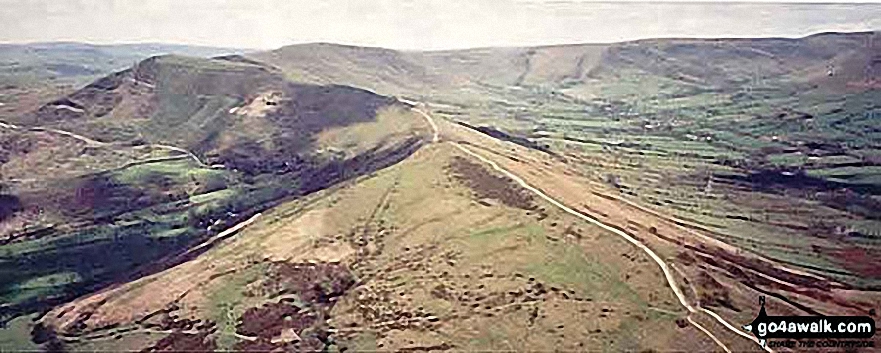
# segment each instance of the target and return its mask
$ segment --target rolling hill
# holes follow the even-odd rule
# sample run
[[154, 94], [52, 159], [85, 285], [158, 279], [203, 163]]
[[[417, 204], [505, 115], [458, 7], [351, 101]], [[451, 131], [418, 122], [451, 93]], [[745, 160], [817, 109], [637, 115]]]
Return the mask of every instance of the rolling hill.
[[[610, 44], [581, 44], [512, 48], [490, 48], [444, 51], [415, 52], [320, 43], [288, 46], [273, 51], [248, 53], [248, 57], [274, 65], [297, 81], [327, 83], [345, 83], [383, 93], [420, 95], [429, 98], [456, 99], [450, 90], [473, 89], [481, 93], [490, 93], [510, 87], [556, 89], [566, 93], [575, 93], [611, 84], [622, 85], [626, 83], [605, 82], [610, 78], [637, 80], [640, 86], [663, 78], [671, 86], [704, 90], [723, 89], [766, 82], [771, 85], [790, 84], [818, 84], [845, 81], [855, 88], [860, 86], [860, 82], [876, 80], [878, 48], [872, 32], [858, 33], [825, 33], [797, 39], [656, 39]], [[824, 79], [831, 64], [839, 74], [833, 79]], [[459, 100], [476, 99], [467, 90], [457, 96]]]
[[49, 100], [63, 96], [95, 80], [113, 72], [124, 69], [140, 61], [153, 56], [172, 54], [200, 57], [209, 57], [242, 53], [242, 49], [204, 47], [198, 46], [157, 44], [134, 44], [98, 45], [70, 42], [54, 42], [56, 43], [0, 44], [0, 119], [7, 120], [13, 119], [20, 114], [28, 112]]
[[[101, 346], [106, 339], [116, 348], [138, 343], [149, 349], [190, 350], [228, 349], [243, 350], [301, 349], [399, 350], [404, 349], [492, 349], [506, 343], [516, 347], [605, 347], [627, 349], [649, 346], [682, 349], [693, 346], [711, 350], [713, 343], [693, 327], [680, 328], [675, 322], [683, 312], [656, 272], [638, 270], [647, 259], [608, 233], [562, 213], [490, 171], [447, 143], [424, 147], [408, 159], [392, 167], [270, 210], [246, 229], [195, 260], [169, 270], [71, 303], [46, 315], [42, 323], [55, 329], [54, 338], [77, 350]], [[608, 255], [592, 252], [591, 248], [607, 249]], [[632, 329], [644, 339], [634, 342]], [[178, 326], [186, 333], [171, 333]]]
[[58, 301], [117, 282], [149, 274], [184, 260], [189, 248], [218, 234], [224, 227], [240, 222], [284, 199], [314, 192], [340, 181], [368, 173], [401, 160], [418, 148], [426, 137], [427, 126], [395, 100], [346, 86], [317, 86], [290, 82], [265, 67], [230, 60], [166, 56], [145, 59], [133, 68], [107, 76], [63, 98], [48, 103], [3, 128], [4, 157], [0, 172], [4, 199], [2, 259], [4, 318], [37, 310]]
[[768, 296], [768, 310], [778, 315], [869, 315], [877, 318], [881, 273], [874, 259], [881, 253], [880, 132], [873, 122], [881, 112], [876, 74], [879, 54], [874, 33], [825, 33], [797, 39], [654, 39], [620, 43], [418, 52], [319, 43], [288, 46], [276, 50], [203, 59], [173, 55], [152, 57], [7, 120], [0, 131], [2, 188], [0, 264], [4, 319], [10, 320], [4, 347], [166, 351], [262, 350], [594, 350], [761, 351], [754, 338], [738, 328], [754, 318], [758, 295]]
[[[877, 217], [879, 132], [871, 124], [877, 115], [879, 46], [875, 32], [823, 33], [802, 38], [720, 39], [652, 39], [601, 45], [580, 44], [522, 48], [492, 48], [431, 52], [415, 52], [318, 44], [296, 45], [247, 56], [273, 65], [289, 77], [312, 82], [341, 82], [431, 103], [442, 116], [474, 125], [495, 126], [520, 139], [527, 138], [585, 162], [586, 170], [595, 181], [615, 184], [626, 196], [664, 208], [670, 205], [676, 214], [707, 224], [755, 251], [834, 276], [850, 277], [849, 282], [874, 287], [874, 280], [831, 266], [824, 258], [836, 263], [848, 263], [831, 254], [846, 251], [834, 242], [819, 245], [823, 250], [781, 244], [751, 243], [767, 233], [783, 233], [795, 240], [808, 228], [814, 234], [850, 234], [860, 239], [878, 233]], [[789, 202], [808, 203], [796, 215], [774, 205]], [[684, 180], [673, 187], [658, 187], [661, 180]], [[714, 185], [719, 195], [709, 195]], [[731, 204], [717, 199], [738, 200]], [[757, 202], [756, 195], [768, 196]]]

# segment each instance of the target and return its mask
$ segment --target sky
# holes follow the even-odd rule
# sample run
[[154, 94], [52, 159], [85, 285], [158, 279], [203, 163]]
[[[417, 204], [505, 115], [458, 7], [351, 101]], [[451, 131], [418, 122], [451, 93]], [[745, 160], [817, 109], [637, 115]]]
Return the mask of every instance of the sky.
[[881, 30], [881, 3], [844, 4], [834, 0], [822, 4], [753, 2], [749, 3], [731, 2], [714, 3], [698, 2], [602, 2], [583, 0], [397, 0], [326, 0], [312, 1], [290, 0], [0, 0], [0, 43], [71, 41], [100, 44], [156, 42], [256, 49], [270, 49], [297, 43], [324, 42], [403, 49], [423, 50], [497, 46], [517, 46], [572, 43], [604, 43], [645, 38], [672, 37], [798, 37], [825, 31], [850, 31]]

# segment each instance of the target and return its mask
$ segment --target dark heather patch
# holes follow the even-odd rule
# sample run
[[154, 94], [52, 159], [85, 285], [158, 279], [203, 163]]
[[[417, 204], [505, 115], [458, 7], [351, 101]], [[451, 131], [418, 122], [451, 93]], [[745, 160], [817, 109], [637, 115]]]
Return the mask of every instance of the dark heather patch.
[[287, 303], [272, 303], [256, 308], [250, 308], [242, 315], [241, 322], [237, 328], [237, 332], [243, 335], [270, 339], [279, 335], [286, 329], [293, 329], [299, 333], [304, 329], [311, 326], [315, 323], [316, 317], [315, 313], [309, 312], [301, 312], [301, 308]]
[[478, 199], [488, 198], [497, 200], [508, 206], [527, 210], [531, 210], [535, 208], [533, 196], [528, 193], [513, 181], [505, 177], [495, 175], [489, 172], [486, 168], [479, 164], [462, 157], [454, 157], [448, 168], [453, 177], [470, 188]]
[[740, 312], [740, 309], [733, 305], [728, 289], [711, 276], [705, 272], [701, 272], [696, 280], [699, 287], [706, 289], [705, 291], [700, 293], [700, 302], [709, 306], [718, 307], [723, 307], [732, 310], [736, 312]]
[[0, 222], [6, 219], [22, 209], [22, 205], [20, 200], [17, 196], [13, 195], [4, 194], [0, 194]]
[[[264, 282], [262, 290], [270, 296], [289, 294], [296, 296], [298, 300], [283, 300], [247, 310], [241, 317], [237, 330], [239, 334], [256, 338], [255, 340], [241, 340], [233, 347], [235, 351], [323, 351], [332, 343], [328, 329], [327, 320], [336, 300], [355, 284], [354, 277], [344, 265], [333, 263], [298, 263], [276, 262], [271, 265]], [[277, 339], [292, 329], [298, 336], [292, 340], [282, 341]]]
[[155, 345], [144, 350], [146, 352], [213, 352], [216, 348], [216, 343], [214, 338], [209, 338], [209, 332], [200, 332], [196, 334], [189, 334], [178, 331], [176, 331], [158, 341]]
[[833, 260], [849, 271], [863, 278], [870, 279], [877, 279], [881, 278], [881, 266], [879, 266], [877, 260], [881, 254], [881, 251], [873, 249], [868, 249], [855, 246], [848, 246], [838, 249], [822, 249], [822, 251], [831, 256]]
[[538, 143], [527, 138], [507, 133], [490, 126], [473, 126], [464, 122], [458, 121], [457, 123], [462, 126], [466, 127], [498, 139], [511, 142], [524, 147], [536, 150], [550, 154], [554, 154], [548, 145]]

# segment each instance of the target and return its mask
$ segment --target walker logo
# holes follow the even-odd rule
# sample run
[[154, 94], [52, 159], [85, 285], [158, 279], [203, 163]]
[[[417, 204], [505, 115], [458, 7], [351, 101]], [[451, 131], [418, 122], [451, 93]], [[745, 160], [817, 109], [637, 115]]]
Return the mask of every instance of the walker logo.
[[796, 339], [806, 338], [815, 339], [846, 339], [871, 338], [875, 332], [875, 322], [871, 317], [865, 316], [768, 316], [765, 309], [765, 296], [760, 296], [759, 301], [761, 306], [758, 316], [750, 323], [742, 327], [746, 330], [753, 333], [759, 340], [760, 345], [765, 346], [768, 338]]

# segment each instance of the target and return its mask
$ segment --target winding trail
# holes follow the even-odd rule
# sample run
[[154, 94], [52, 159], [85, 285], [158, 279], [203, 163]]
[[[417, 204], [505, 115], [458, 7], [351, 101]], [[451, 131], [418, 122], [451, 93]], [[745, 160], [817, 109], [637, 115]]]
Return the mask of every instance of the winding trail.
[[156, 148], [165, 149], [182, 153], [186, 155], [190, 158], [194, 160], [195, 162], [201, 166], [209, 166], [201, 160], [194, 154], [188, 150], [178, 147], [169, 145], [161, 144], [151, 144], [146, 146], [148, 146]]
[[[689, 323], [708, 336], [725, 352], [730, 353], [730, 349], [708, 330], [692, 319], [692, 314], [706, 314], [713, 318], [725, 327], [736, 334], [758, 343], [758, 339], [748, 334], [729, 323], [716, 313], [706, 308], [690, 304], [676, 280], [670, 266], [661, 257], [645, 244], [631, 235], [588, 215], [573, 209], [567, 206], [527, 183], [525, 180], [491, 160], [475, 152], [456, 141], [447, 141], [462, 152], [471, 156], [490, 166], [495, 170], [516, 182], [519, 186], [565, 212], [623, 238], [644, 252], [660, 267], [668, 285], [674, 293], [680, 303], [690, 314], [685, 318]], [[185, 256], [190, 253], [197, 251], [229, 236], [256, 221], [262, 215], [258, 213], [251, 217], [221, 232], [183, 254]], [[11, 124], [0, 122], [0, 127], [9, 129], [35, 131], [44, 131], [67, 136], [81, 141], [93, 146], [106, 146], [112, 144], [99, 141], [67, 131], [48, 128], [24, 128]], [[421, 109], [417, 108], [421, 103], [404, 99], [399, 97], [398, 100], [411, 106], [413, 110], [423, 117], [433, 130], [432, 143], [438, 143], [440, 139], [440, 131], [434, 119], [427, 113]], [[151, 144], [150, 146], [178, 152], [184, 154], [195, 161], [200, 165], [206, 165], [197, 156], [185, 149], [173, 146], [160, 144]], [[773, 352], [770, 348], [764, 347], [766, 351]]]
[[693, 320], [690, 315], [686, 317], [687, 321], [708, 336], [719, 346], [727, 353], [731, 353], [730, 349], [709, 331], [705, 328]]
[[108, 143], [99, 141], [68, 131], [51, 128], [34, 127], [29, 130], [32, 131], [44, 131], [67, 136], [76, 139], [85, 143], [89, 145], [98, 146], [104, 146], [109, 145]]
[[263, 213], [256, 213], [251, 217], [225, 230], [206, 240], [202, 243], [177, 256], [184, 257], [190, 254], [200, 250], [203, 248], [208, 247], [219, 241], [223, 240], [233, 234], [257, 220]]
[[433, 134], [432, 143], [435, 143], [439, 141], [439, 131], [438, 127], [433, 119], [427, 114], [423, 110], [416, 108], [421, 103], [402, 98], [396, 98], [401, 102], [412, 106], [414, 107], [410, 108], [417, 112], [424, 117], [429, 124], [433, 130]]
[[455, 147], [489, 165], [495, 170], [499, 172], [518, 183], [521, 187], [531, 192], [560, 209], [583, 220], [587, 221], [605, 230], [620, 236], [649, 255], [658, 265], [661, 269], [668, 283], [682, 306], [692, 313], [697, 312], [696, 308], [689, 304], [686, 298], [677, 284], [670, 268], [656, 253], [641, 242], [630, 235], [589, 216], [574, 210], [554, 199], [527, 183], [520, 177], [501, 167], [496, 163], [474, 152], [458, 143], [453, 142]]
[[[47, 132], [66, 136], [80, 141], [95, 147], [105, 147], [112, 146], [114, 143], [103, 142], [78, 134], [69, 131], [52, 128], [40, 127], [36, 127], [24, 128], [17, 125], [0, 121], [0, 128], [4, 128], [14, 130], [37, 132]], [[149, 145], [135, 146], [136, 147], [149, 147], [168, 150], [184, 154], [188, 158], [193, 159], [198, 165], [207, 167], [208, 165], [201, 160], [192, 152], [183, 148], [164, 144], [147, 144]], [[181, 157], [175, 156], [168, 157], [160, 157], [158, 158], [178, 159]], [[159, 161], [162, 159], [151, 159], [151, 161]], [[434, 138], [438, 138], [436, 134]]]
[[[623, 238], [646, 253], [660, 268], [663, 273], [668, 285], [674, 293], [682, 306], [689, 311], [688, 322], [706, 334], [726, 352], [731, 352], [724, 344], [709, 331], [691, 319], [691, 314], [703, 313], [712, 317], [731, 331], [758, 344], [758, 339], [733, 326], [717, 314], [705, 308], [698, 306], [697, 308], [689, 303], [675, 279], [669, 265], [656, 253], [646, 245], [629, 234], [590, 216], [575, 210], [552, 198], [540, 190], [530, 185], [523, 179], [492, 161], [455, 141], [450, 141], [454, 146], [463, 152], [489, 165], [494, 169], [517, 183], [522, 187], [567, 213], [586, 221]], [[423, 110], [416, 108], [419, 103], [399, 98], [399, 100], [410, 105], [415, 106], [412, 109], [422, 115], [430, 124], [434, 130], [434, 142], [438, 141], [439, 131], [432, 117]], [[762, 347], [767, 351], [773, 353], [769, 347]]]

